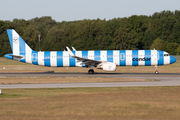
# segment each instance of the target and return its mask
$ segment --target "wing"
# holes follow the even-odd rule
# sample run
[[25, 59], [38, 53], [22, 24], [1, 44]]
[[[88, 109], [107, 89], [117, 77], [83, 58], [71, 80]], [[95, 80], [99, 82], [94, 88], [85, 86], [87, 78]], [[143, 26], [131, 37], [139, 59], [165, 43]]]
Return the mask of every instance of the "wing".
[[76, 62], [83, 62], [80, 64], [84, 64], [85, 65], [97, 67], [98, 65], [102, 63], [102, 61], [95, 60], [84, 58], [77, 56], [74, 55], [70, 49], [66, 46], [66, 47], [68, 51], [71, 56], [72, 57], [77, 59], [78, 61]]
[[80, 64], [84, 64], [86, 67], [86, 65], [90, 66], [94, 66], [95, 67], [99, 65], [101, 62], [102, 64], [102, 61], [94, 60], [80, 57], [76, 56], [72, 56], [72, 57], [77, 59], [78, 61], [76, 62], [83, 62]]

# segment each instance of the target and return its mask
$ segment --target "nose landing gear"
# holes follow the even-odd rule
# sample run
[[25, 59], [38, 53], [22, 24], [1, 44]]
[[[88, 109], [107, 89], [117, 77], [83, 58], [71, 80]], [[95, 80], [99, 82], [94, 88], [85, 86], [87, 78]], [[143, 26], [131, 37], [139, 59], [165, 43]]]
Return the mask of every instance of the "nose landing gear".
[[155, 65], [155, 74], [159, 74], [158, 70], [157, 69], [157, 65]]
[[155, 71], [155, 74], [159, 74], [159, 72], [157, 71]]

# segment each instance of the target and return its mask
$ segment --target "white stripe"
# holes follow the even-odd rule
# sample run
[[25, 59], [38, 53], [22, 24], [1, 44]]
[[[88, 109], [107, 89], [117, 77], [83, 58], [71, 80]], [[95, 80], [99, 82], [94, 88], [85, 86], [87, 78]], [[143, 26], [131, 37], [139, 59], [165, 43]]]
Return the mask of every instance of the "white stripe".
[[51, 58], [50, 62], [51, 60], [51, 66], [56, 67], [57, 67], [57, 51], [54, 51], [50, 52], [50, 60]]
[[[170, 56], [164, 56], [164, 65], [170, 64]], [[164, 52], [164, 54], [169, 54], [166, 52]]]
[[[82, 57], [82, 51], [76, 51], [76, 56], [81, 57]], [[77, 58], [76, 60], [76, 66], [82, 67], [81, 63], [83, 62], [78, 62]]]
[[131, 66], [132, 66], [132, 50], [126, 50], [126, 65]]
[[101, 57], [101, 61], [107, 61], [107, 51], [101, 51], [101, 55], [100, 53]]
[[[12, 40], [13, 44], [13, 54], [15, 55], [19, 55], [19, 50], [20, 52], [19, 47], [19, 36], [14, 29], [13, 31], [12, 29], [12, 35], [13, 33], [12, 37], [13, 36]], [[16, 41], [13, 40], [16, 39]]]
[[44, 52], [38, 52], [38, 65], [40, 65], [44, 66]]
[[[145, 54], [145, 50], [138, 50], [138, 53], [139, 57], [137, 58], [144, 58]], [[139, 67], [140, 65], [144, 66], [145, 65], [145, 61], [139, 61], [138, 63]]]
[[94, 60], [94, 51], [88, 51], [88, 59], [90, 59]]
[[119, 50], [114, 50], [113, 53], [113, 62], [117, 65], [119, 66]]
[[30, 47], [26, 44], [25, 43], [26, 55], [26, 63], [30, 63], [31, 64], [32, 63], [31, 58], [32, 51]]
[[68, 67], [69, 65], [69, 52], [65, 51], [63, 51], [63, 66], [66, 67], [64, 66]]
[[157, 51], [158, 50], [151, 50], [151, 55], [152, 55], [151, 59], [152, 57], [151, 61], [151, 65], [157, 65], [158, 56]]

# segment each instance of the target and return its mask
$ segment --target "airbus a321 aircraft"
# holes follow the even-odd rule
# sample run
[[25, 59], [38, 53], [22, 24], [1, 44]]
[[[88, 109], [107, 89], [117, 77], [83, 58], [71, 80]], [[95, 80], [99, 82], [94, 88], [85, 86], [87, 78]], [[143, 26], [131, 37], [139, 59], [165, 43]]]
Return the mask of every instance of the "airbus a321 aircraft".
[[89, 69], [88, 73], [92, 74], [94, 72], [93, 68], [96, 68], [101, 69], [107, 71], [116, 71], [116, 66], [155, 66], [155, 73], [158, 74], [157, 67], [159, 65], [166, 65], [171, 64], [176, 62], [176, 59], [172, 56], [170, 56], [167, 52], [159, 50], [106, 50], [102, 50], [80, 51], [76, 51], [73, 47], [73, 51], [71, 51], [67, 46], [67, 51], [50, 51], [38, 52], [31, 49], [25, 42], [17, 33], [14, 29], [8, 29], [7, 31], [12, 51], [12, 53], [8, 54], [5, 55], [5, 58], [16, 60], [20, 61], [21, 62], [29, 63], [35, 65], [39, 65], [51, 67], [77, 67], [75, 66], [83, 67], [87, 67], [91, 68]]

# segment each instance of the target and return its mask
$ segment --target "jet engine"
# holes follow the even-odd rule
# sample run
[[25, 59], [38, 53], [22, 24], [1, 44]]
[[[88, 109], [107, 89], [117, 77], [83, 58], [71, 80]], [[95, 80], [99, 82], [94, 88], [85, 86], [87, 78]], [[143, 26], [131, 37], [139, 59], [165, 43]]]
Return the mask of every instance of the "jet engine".
[[102, 63], [98, 66], [96, 67], [99, 69], [103, 69], [105, 71], [116, 71], [116, 64], [114, 63], [108, 62], [104, 62], [106, 63]]

